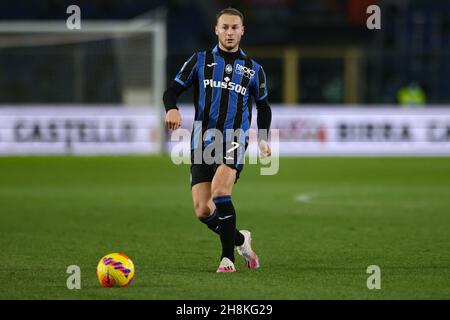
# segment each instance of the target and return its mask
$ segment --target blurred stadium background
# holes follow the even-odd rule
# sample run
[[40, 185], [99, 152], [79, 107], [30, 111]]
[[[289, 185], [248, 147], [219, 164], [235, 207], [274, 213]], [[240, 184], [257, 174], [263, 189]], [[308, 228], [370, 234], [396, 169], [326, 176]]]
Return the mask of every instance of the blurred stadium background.
[[[173, 0], [169, 1], [107, 0], [66, 1], [48, 0], [0, 1], [0, 156], [0, 240], [8, 259], [0, 268], [0, 298], [256, 298], [450, 298], [448, 275], [450, 264], [450, 160], [450, 6], [449, 0], [253, 0], [231, 1]], [[217, 43], [213, 30], [216, 12], [230, 5], [244, 12], [246, 28], [241, 47], [265, 68], [273, 114], [272, 129], [280, 129], [280, 174], [262, 179], [255, 166], [249, 166], [236, 188], [239, 223], [254, 228], [266, 268], [259, 273], [245, 272], [232, 280], [217, 279], [213, 273], [217, 243], [210, 242], [211, 236], [194, 218], [190, 201], [188, 167], [171, 164], [169, 134], [163, 127], [162, 92], [192, 52], [209, 49]], [[104, 253], [122, 250], [132, 257], [137, 267], [135, 291], [98, 291], [93, 268]], [[378, 293], [367, 289], [365, 267], [378, 263], [386, 273], [386, 289]], [[65, 267], [76, 263], [86, 270], [81, 293], [67, 290]], [[184, 127], [190, 129], [192, 121], [192, 96], [190, 90], [180, 98]], [[81, 8], [81, 30], [69, 30], [66, 25], [68, 6], [75, 4]], [[381, 30], [369, 30], [366, 26], [370, 4], [381, 8]], [[279, 247], [286, 248], [280, 261]]]
[[[1, 3], [0, 50], [1, 77], [0, 109], [3, 131], [0, 137], [0, 154], [60, 153], [160, 153], [170, 151], [161, 120], [162, 115], [161, 100], [163, 90], [193, 51], [205, 50], [213, 46], [217, 39], [213, 31], [216, 12], [227, 5], [234, 5], [244, 12], [246, 29], [242, 47], [266, 68], [271, 102], [275, 110], [273, 127], [281, 130], [281, 154], [446, 154], [450, 152], [449, 141], [450, 55], [450, 2], [413, 0], [397, 1], [353, 0], [303, 1], [276, 0], [216, 1], [130, 1], [5, 1]], [[367, 7], [374, 4], [381, 8], [381, 30], [370, 30], [366, 27]], [[80, 30], [69, 30], [65, 23], [70, 15], [65, 10], [72, 4], [80, 5], [82, 26]], [[192, 100], [191, 93], [181, 96], [180, 102], [190, 108]], [[191, 116], [187, 115], [184, 125], [189, 129]]]

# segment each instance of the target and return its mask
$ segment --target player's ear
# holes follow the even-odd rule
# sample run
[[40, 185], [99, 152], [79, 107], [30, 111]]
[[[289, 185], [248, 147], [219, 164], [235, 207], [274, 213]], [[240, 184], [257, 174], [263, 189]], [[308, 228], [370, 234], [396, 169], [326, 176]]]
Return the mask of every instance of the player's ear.
[[215, 33], [218, 37], [218, 27], [216, 23], [215, 29]]
[[241, 36], [244, 35], [244, 25], [242, 25], [242, 29]]

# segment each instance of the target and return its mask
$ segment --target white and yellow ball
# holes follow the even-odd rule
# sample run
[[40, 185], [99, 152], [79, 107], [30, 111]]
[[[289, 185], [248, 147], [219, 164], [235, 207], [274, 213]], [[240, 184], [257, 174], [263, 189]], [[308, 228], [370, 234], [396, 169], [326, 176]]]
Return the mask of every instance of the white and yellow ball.
[[128, 256], [123, 253], [111, 253], [101, 258], [98, 264], [97, 269], [97, 277], [100, 284], [105, 287], [110, 287], [117, 286], [119, 287], [128, 286], [132, 283], [135, 273], [135, 269], [134, 265], [132, 261]]

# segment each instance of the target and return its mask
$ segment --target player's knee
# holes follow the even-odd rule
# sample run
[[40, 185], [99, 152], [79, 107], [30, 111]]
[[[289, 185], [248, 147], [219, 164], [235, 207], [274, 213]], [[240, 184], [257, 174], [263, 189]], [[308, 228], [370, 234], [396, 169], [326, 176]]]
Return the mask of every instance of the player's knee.
[[196, 202], [198, 203], [194, 203], [194, 210], [197, 218], [200, 219], [208, 217], [210, 214], [211, 213], [209, 208], [206, 203]]

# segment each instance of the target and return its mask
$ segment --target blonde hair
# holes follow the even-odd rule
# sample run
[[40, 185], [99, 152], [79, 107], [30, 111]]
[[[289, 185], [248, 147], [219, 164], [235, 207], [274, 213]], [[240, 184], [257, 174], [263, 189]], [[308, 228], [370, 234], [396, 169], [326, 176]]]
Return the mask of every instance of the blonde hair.
[[218, 13], [217, 12], [216, 19], [216, 24], [221, 16], [225, 14], [239, 16], [241, 19], [243, 25], [244, 22], [244, 17], [242, 13], [238, 10], [234, 8], [230, 7], [229, 7], [222, 10]]

